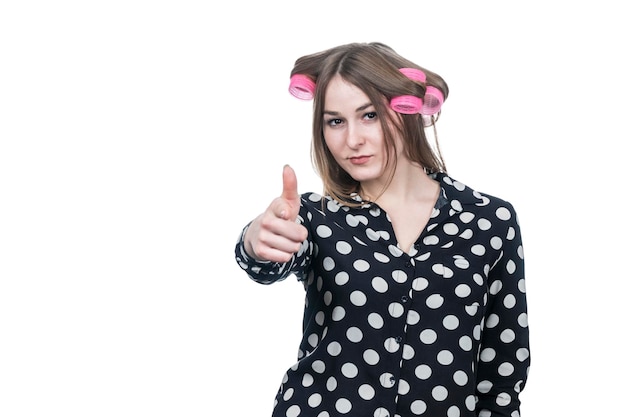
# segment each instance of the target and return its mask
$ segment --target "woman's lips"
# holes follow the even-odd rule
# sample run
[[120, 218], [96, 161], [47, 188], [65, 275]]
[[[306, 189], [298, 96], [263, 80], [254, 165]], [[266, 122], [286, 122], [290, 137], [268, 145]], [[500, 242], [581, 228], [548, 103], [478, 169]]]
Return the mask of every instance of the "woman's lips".
[[351, 163], [357, 165], [361, 165], [367, 163], [371, 157], [372, 156], [357, 156], [349, 158], [349, 159]]

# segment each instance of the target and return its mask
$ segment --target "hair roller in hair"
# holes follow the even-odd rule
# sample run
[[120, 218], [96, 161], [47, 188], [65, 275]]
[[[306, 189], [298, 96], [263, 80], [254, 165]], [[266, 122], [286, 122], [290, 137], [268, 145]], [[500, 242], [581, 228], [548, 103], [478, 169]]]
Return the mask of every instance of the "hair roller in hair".
[[305, 100], [309, 100], [313, 99], [315, 91], [316, 86], [314, 81], [307, 76], [302, 74], [294, 74], [291, 78], [289, 88], [289, 92], [295, 97], [299, 99]]
[[407, 78], [424, 83], [426, 82], [426, 76], [423, 71], [420, 70], [415, 68], [400, 68], [399, 71], [404, 74]]
[[[390, 106], [396, 112], [404, 114], [416, 114], [421, 112], [423, 105], [423, 100], [417, 96], [407, 95], [400, 95], [402, 96], [397, 96], [391, 99]], [[415, 68], [400, 68], [399, 71], [404, 74], [407, 78], [424, 83], [426, 78], [424, 73], [420, 70]]]
[[423, 105], [420, 113], [427, 116], [435, 114], [439, 112], [444, 101], [443, 93], [435, 87], [431, 86], [427, 86], [425, 92]]
[[[392, 104], [392, 108], [399, 113], [410, 114], [419, 113], [428, 116], [436, 114], [440, 110], [444, 100], [443, 94], [440, 90], [433, 86], [426, 86], [423, 100], [417, 97], [411, 96], [402, 96], [394, 97], [390, 102], [400, 102], [394, 107]], [[424, 72], [416, 68], [401, 68], [398, 70], [409, 79], [426, 84], [426, 76]], [[410, 103], [414, 103], [412, 106]]]
[[400, 96], [396, 96], [390, 100], [390, 107], [395, 111], [399, 113], [406, 114], [415, 114], [420, 113], [423, 106], [423, 102], [421, 98], [415, 96], [407, 95]]

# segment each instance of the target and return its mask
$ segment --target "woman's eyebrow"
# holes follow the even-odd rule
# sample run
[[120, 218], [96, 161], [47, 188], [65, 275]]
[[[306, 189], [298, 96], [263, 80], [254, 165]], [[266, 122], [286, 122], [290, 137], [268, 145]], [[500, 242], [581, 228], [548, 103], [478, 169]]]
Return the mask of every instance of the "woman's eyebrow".
[[[368, 103], [364, 104], [355, 109], [355, 113], [358, 112], [362, 111], [366, 109], [371, 106], [372, 106], [372, 103]], [[330, 110], [324, 110], [323, 113], [328, 115], [332, 115], [335, 116], [340, 114], [339, 112]]]
[[371, 102], [366, 104], [365, 104], [359, 107], [354, 111], [356, 112], [362, 111], [364, 110], [373, 105], [372, 104]]

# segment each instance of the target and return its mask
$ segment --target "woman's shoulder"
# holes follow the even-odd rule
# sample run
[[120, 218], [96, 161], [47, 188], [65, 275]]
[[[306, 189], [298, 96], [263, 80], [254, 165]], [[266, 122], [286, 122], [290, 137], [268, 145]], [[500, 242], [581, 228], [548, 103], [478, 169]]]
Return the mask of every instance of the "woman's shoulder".
[[326, 215], [333, 213], [346, 213], [355, 210], [369, 209], [371, 205], [367, 202], [363, 202], [358, 195], [354, 194], [352, 197], [351, 204], [347, 204], [346, 202], [339, 201], [331, 196], [322, 194], [315, 192], [306, 192], [301, 194], [301, 205], [309, 212], [314, 211]]
[[309, 191], [301, 194], [301, 199], [310, 202], [320, 202], [325, 197], [323, 196], [319, 193], [313, 191]]
[[454, 204], [456, 202], [465, 205], [471, 204], [477, 207], [493, 208], [497, 209], [501, 207], [514, 212], [514, 208], [512, 203], [506, 199], [500, 196], [474, 188], [459, 180], [447, 174], [441, 173], [434, 177], [440, 182], [442, 190], [447, 200]]
[[344, 205], [330, 196], [321, 194], [317, 192], [309, 191], [301, 194], [301, 201], [303, 205], [314, 206], [316, 207], [321, 206], [329, 207], [339, 209]]

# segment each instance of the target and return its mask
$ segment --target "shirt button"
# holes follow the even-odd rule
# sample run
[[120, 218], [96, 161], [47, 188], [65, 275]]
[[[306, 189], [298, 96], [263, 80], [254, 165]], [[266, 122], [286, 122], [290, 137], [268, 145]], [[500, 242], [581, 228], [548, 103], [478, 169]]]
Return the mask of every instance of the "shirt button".
[[407, 268], [411, 266], [411, 264], [408, 260], [405, 264], [405, 265]]
[[409, 298], [409, 297], [405, 295], [401, 297], [401, 301], [404, 303], [408, 302]]
[[399, 345], [402, 342], [403, 338], [401, 336], [397, 336], [395, 339], [395, 340]]

